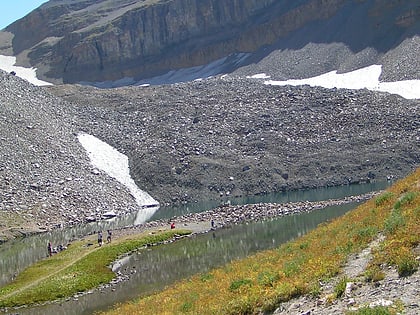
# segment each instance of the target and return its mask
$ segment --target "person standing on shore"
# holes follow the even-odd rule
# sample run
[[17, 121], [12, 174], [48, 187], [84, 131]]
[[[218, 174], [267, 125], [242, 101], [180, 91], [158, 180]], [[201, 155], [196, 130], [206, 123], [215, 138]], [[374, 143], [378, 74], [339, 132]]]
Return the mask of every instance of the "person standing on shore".
[[99, 231], [98, 234], [98, 246], [102, 246], [103, 240], [102, 235], [102, 231]]
[[107, 243], [111, 243], [112, 235], [112, 234], [111, 230], [107, 230]]
[[48, 242], [47, 248], [48, 252], [48, 256], [51, 257], [52, 255], [52, 247], [51, 242]]

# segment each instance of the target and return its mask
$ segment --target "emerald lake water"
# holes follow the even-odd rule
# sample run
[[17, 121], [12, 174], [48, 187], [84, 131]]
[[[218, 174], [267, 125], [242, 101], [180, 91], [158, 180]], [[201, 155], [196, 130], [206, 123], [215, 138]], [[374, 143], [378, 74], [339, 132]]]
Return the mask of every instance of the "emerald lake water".
[[[283, 243], [306, 233], [321, 223], [341, 215], [354, 208], [357, 204], [346, 204], [346, 205], [330, 207], [308, 213], [290, 216], [259, 222], [244, 224], [200, 235], [193, 236], [170, 244], [145, 249], [124, 259], [118, 270], [129, 279], [110, 287], [92, 291], [91, 293], [64, 301], [43, 306], [19, 309], [18, 314], [91, 314], [95, 311], [107, 309], [116, 303], [125, 301], [157, 291], [174, 282], [197, 273], [202, 273], [235, 259], [246, 257], [259, 251], [276, 247]], [[74, 237], [88, 234], [100, 229], [104, 230], [133, 224], [139, 216], [134, 214], [121, 219], [85, 225], [69, 229], [64, 229], [9, 242], [0, 245], [0, 285], [9, 282], [12, 277], [25, 267], [46, 256], [46, 246], [48, 239], [55, 244], [64, 244]], [[369, 184], [336, 187], [261, 196], [249, 198], [231, 200], [231, 204], [266, 202], [275, 202], [280, 203], [302, 201], [316, 201], [339, 198], [384, 189], [389, 183], [373, 183]], [[185, 205], [184, 207], [160, 208], [151, 219], [167, 218], [192, 212], [204, 211], [217, 206], [212, 203], [203, 204]], [[15, 314], [16, 310], [9, 313]]]

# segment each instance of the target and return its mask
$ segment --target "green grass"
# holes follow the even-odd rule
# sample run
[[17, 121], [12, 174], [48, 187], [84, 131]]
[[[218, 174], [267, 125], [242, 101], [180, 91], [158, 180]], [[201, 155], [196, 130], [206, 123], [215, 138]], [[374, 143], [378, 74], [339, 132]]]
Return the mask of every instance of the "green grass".
[[338, 298], [342, 297], [345, 292], [346, 286], [349, 281], [350, 280], [346, 277], [342, 277], [336, 286], [335, 285], [334, 291], [335, 297]]
[[41, 261], [25, 270], [10, 284], [0, 288], [0, 307], [10, 307], [30, 304], [59, 299], [71, 296], [76, 293], [86, 291], [94, 288], [100, 285], [111, 281], [115, 275], [108, 266], [123, 254], [128, 253], [142, 247], [147, 244], [152, 244], [161, 242], [172, 238], [176, 235], [182, 235], [189, 234], [189, 231], [177, 230], [171, 230], [148, 235], [131, 236], [127, 238], [116, 240], [111, 244], [106, 244], [102, 247], [85, 245], [93, 240], [78, 241], [71, 244], [67, 250]]
[[386, 307], [382, 306], [377, 306], [373, 308], [367, 307], [363, 307], [356, 311], [347, 313], [350, 315], [390, 315], [394, 314]]
[[[377, 249], [366, 273], [366, 279], [370, 281], [378, 281], [384, 276], [380, 266], [391, 265], [398, 269], [400, 276], [407, 276], [419, 268], [412, 249], [420, 243], [420, 168], [411, 175], [395, 184], [380, 196], [367, 202], [339, 218], [323, 224], [307, 234], [276, 249], [264, 251], [241, 260], [234, 261], [224, 266], [179, 282], [158, 293], [119, 306], [105, 314], [174, 314], [173, 309], [178, 314], [256, 314], [274, 310], [282, 302], [303, 294], [320, 295], [319, 281], [328, 281], [339, 274], [349, 255], [360, 252], [381, 234], [386, 237]], [[378, 307], [373, 309], [362, 309], [355, 314], [390, 314], [391, 307], [385, 308]], [[335, 298], [342, 295], [347, 279], [343, 278], [336, 287]]]

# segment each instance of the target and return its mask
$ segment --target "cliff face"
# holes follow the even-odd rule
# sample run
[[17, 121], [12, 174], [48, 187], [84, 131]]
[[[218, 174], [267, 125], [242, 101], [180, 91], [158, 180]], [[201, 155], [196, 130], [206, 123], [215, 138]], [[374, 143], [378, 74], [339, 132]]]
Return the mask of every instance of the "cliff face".
[[[420, 7], [410, 0], [395, 1], [381, 0], [352, 1], [336, 0], [302, 0], [298, 1], [260, 0], [148, 0], [144, 1], [122, 0], [80, 0], [74, 1], [58, 0], [48, 2], [24, 18], [10, 25], [6, 30], [14, 34], [13, 51], [22, 63], [27, 56], [31, 65], [37, 67], [40, 78], [67, 82], [116, 80], [124, 77], [145, 78], [176, 69], [202, 65], [236, 53], [246, 52], [250, 53], [261, 52], [263, 48], [269, 51], [284, 40], [289, 43], [296, 32], [311, 34], [312, 38], [303, 35], [300, 42], [293, 39], [293, 44], [302, 46], [312, 41], [326, 43], [337, 41], [345, 42], [353, 51], [371, 47], [383, 52], [395, 46], [406, 37], [419, 32]], [[357, 27], [363, 21], [364, 31]]]

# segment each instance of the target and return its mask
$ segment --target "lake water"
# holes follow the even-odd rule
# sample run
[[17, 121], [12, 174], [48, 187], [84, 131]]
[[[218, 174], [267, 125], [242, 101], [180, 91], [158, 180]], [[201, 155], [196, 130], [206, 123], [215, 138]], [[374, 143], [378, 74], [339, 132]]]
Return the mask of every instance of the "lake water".
[[[106, 309], [119, 302], [123, 302], [161, 289], [165, 286], [185, 277], [225, 264], [233, 259], [245, 257], [258, 251], [275, 247], [282, 243], [306, 233], [321, 223], [338, 216], [355, 207], [355, 203], [341, 206], [331, 207], [309, 213], [280, 218], [273, 220], [240, 225], [206, 234], [194, 236], [168, 245], [141, 250], [139, 254], [128, 257], [120, 270], [124, 274], [130, 275], [129, 279], [110, 288], [106, 288], [65, 302], [27, 309], [19, 309], [19, 314], [92, 314], [93, 311]], [[64, 244], [74, 237], [91, 233], [99, 229], [103, 230], [133, 224], [138, 216], [134, 214], [125, 218], [67, 229], [59, 230], [6, 243], [0, 246], [0, 271], [2, 283], [7, 283], [13, 275], [34, 262], [46, 256], [46, 245], [49, 240], [56, 244]], [[367, 184], [327, 188], [267, 195], [250, 198], [231, 200], [231, 204], [265, 202], [276, 202], [317, 201], [361, 194], [385, 188], [389, 183], [373, 183]], [[151, 219], [166, 218], [191, 212], [205, 211], [220, 204], [204, 203], [185, 206], [159, 209]]]

